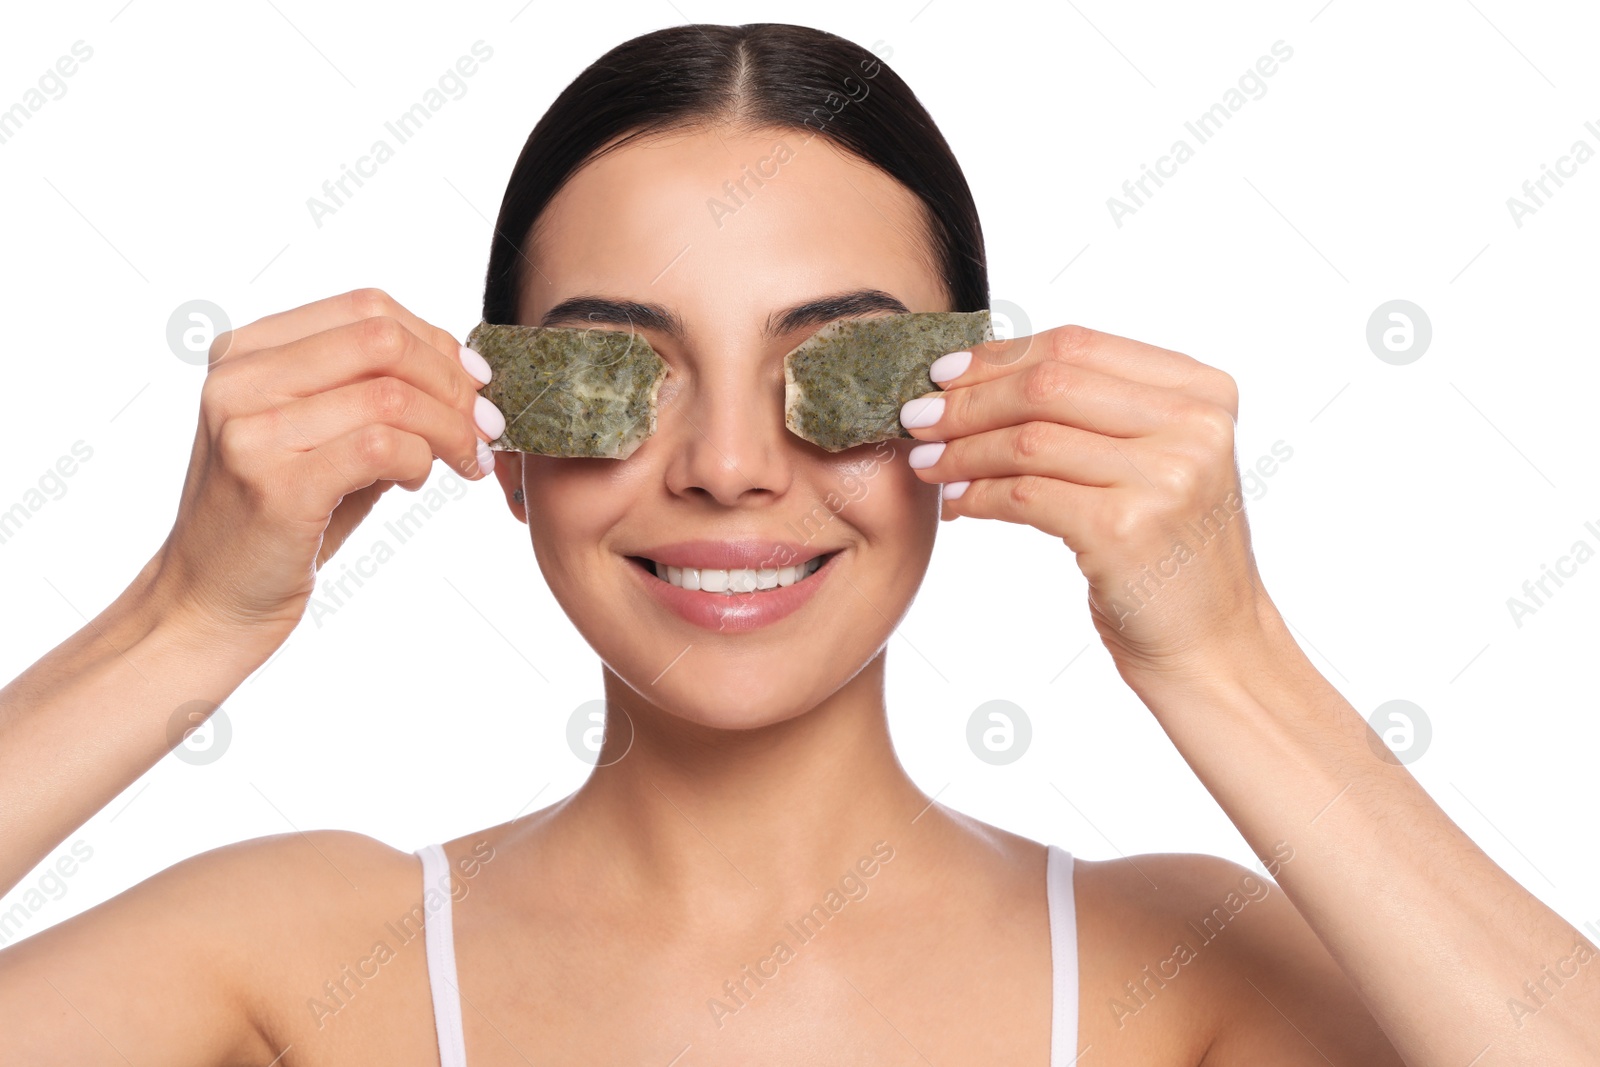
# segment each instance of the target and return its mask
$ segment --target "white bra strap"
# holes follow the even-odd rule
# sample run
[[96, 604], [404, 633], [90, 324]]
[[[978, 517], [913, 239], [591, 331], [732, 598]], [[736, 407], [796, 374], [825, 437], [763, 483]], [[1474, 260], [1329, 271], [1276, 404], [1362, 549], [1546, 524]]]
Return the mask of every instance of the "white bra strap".
[[1073, 881], [1073, 858], [1071, 853], [1051, 844], [1047, 851], [1047, 893], [1052, 966], [1052, 994], [1051, 1067], [1073, 1067], [1081, 1054], [1077, 1048], [1079, 1003], [1077, 930]]
[[466, 1067], [462, 1018], [455, 957], [448, 858], [441, 845], [434, 843], [416, 851], [422, 862], [424, 923], [427, 963], [441, 1067]]

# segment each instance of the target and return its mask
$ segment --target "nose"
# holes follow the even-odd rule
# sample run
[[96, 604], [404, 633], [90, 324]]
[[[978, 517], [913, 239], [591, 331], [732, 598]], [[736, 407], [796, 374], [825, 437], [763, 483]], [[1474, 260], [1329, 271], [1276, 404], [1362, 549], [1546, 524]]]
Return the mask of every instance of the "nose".
[[781, 366], [751, 367], [748, 352], [740, 358], [722, 360], [713, 365], [706, 359], [683, 387], [668, 395], [658, 414], [658, 430], [673, 450], [667, 469], [668, 489], [680, 496], [709, 498], [726, 507], [742, 507], [764, 502], [787, 491], [793, 478], [792, 447], [784, 420], [784, 385]]

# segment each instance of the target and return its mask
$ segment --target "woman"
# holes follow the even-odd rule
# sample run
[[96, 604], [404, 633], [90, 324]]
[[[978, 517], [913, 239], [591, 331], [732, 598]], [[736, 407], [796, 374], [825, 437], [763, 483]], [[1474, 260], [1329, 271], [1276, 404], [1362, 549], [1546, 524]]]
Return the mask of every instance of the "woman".
[[[218, 703], [273, 653], [300, 619], [320, 568], [391, 485], [420, 489], [436, 456], [474, 479], [495, 475], [557, 600], [601, 658], [610, 720], [598, 768], [576, 793], [548, 809], [410, 854], [356, 834], [318, 831], [242, 842], [179, 863], [109, 901], [0, 952], [5, 1063], [552, 1063], [1459, 1064], [1592, 1062], [1600, 1043], [1600, 986], [1579, 933], [1517, 885], [1452, 824], [1295, 646], [1254, 569], [1233, 459], [1234, 381], [1184, 355], [1071, 325], [945, 357], [901, 419], [913, 438], [827, 454], [784, 430], [781, 356], [824, 323], [842, 317], [987, 307], [982, 239], [972, 199], [946, 144], [906, 86], [869, 51], [801, 26], [682, 26], [626, 42], [581, 74], [536, 126], [508, 184], [489, 267], [483, 314], [489, 321], [638, 330], [669, 363], [657, 432], [627, 461], [562, 459], [487, 450], [507, 417], [476, 395], [487, 368], [452, 335], [369, 289], [272, 315], [216, 339], [187, 483], [171, 535], [121, 598], [4, 690], [0, 723], [0, 856], [6, 888], [178, 742], [170, 710], [199, 698]], [[1165, 854], [1096, 864], [962, 816], [921, 793], [894, 758], [884, 708], [885, 645], [923, 578], [939, 520], [968, 516], [1031, 524], [1064, 542], [1091, 584], [1090, 614], [1121, 672], [1283, 887], [1213, 857]], [[759, 565], [784, 548], [817, 569], [779, 588], [728, 597], [683, 576]], [[1546, 989], [1518, 1016], [1525, 981]]]

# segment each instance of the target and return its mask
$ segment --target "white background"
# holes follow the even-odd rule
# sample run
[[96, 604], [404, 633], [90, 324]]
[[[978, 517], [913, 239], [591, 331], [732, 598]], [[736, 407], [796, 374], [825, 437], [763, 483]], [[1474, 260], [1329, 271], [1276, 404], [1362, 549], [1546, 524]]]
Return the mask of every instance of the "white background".
[[[1600, 923], [1594, 669], [1600, 561], [1587, 564], [1518, 628], [1505, 602], [1600, 521], [1593, 476], [1599, 160], [1588, 163], [1518, 228], [1505, 202], [1600, 121], [1593, 51], [1600, 20], [1588, 5], [1350, 0], [1238, 4], [764, 3], [652, 0], [622, 4], [330, 5], [281, 0], [222, 5], [109, 1], [18, 8], [0, 39], [0, 109], [14, 104], [79, 39], [94, 54], [0, 151], [6, 348], [0, 404], [0, 511], [17, 502], [80, 439], [94, 454], [0, 551], [0, 676], [11, 678], [102, 609], [149, 558], [169, 530], [189, 451], [203, 372], [168, 349], [166, 320], [185, 300], [214, 300], [238, 323], [359, 286], [379, 286], [462, 337], [477, 319], [491, 226], [513, 160], [548, 101], [588, 63], [629, 36], [681, 22], [804, 21], [878, 49], [921, 96], [962, 162], [983, 216], [994, 297], [1025, 307], [1035, 330], [1074, 321], [1184, 351], [1233, 373], [1241, 385], [1240, 462], [1293, 448], [1248, 509], [1264, 580], [1310, 657], [1364, 715], [1398, 697], [1426, 710], [1433, 740], [1410, 768], [1455, 820], [1518, 880], [1576, 924]], [[182, 858], [236, 839], [321, 827], [358, 830], [408, 850], [504, 820], [568, 794], [588, 771], [564, 740], [568, 715], [601, 692], [598, 662], [545, 591], [526, 537], [491, 482], [467, 486], [322, 626], [305, 619], [278, 657], [226, 700], [230, 746], [203, 767], [167, 758], [74, 834], [93, 855], [31, 921], [30, 932], [89, 907]], [[1112, 667], [1087, 618], [1083, 580], [1061, 543], [1027, 527], [967, 519], [943, 526], [930, 574], [890, 653], [891, 724], [905, 764], [940, 802], [1091, 859], [1156, 851], [1205, 851], [1252, 863], [1249, 849]], [[481, 38], [494, 56], [343, 208], [316, 227], [305, 204]], [[1115, 225], [1105, 202], [1167, 148], [1280, 39], [1294, 56], [1139, 212]], [[967, 717], [989, 699], [1013, 700], [1032, 719], [1033, 746], [1011, 766], [987, 766], [966, 747]], [[1368, 316], [1392, 298], [1416, 302], [1432, 320], [1432, 346], [1404, 367], [1378, 360], [1365, 341]], [[350, 560], [418, 498], [395, 491], [340, 555]], [[39, 884], [40, 868], [0, 908]]]

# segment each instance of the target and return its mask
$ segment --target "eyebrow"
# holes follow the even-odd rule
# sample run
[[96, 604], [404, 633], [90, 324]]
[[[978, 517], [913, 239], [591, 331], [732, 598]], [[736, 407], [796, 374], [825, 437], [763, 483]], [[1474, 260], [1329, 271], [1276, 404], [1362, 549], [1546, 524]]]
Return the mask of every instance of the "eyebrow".
[[[563, 322], [580, 322], [591, 325], [609, 324], [638, 329], [655, 329], [681, 342], [686, 334], [684, 323], [676, 313], [662, 305], [594, 296], [578, 296], [562, 301], [545, 313], [539, 324], [546, 327]], [[767, 339], [774, 339], [804, 327], [819, 326], [839, 318], [865, 315], [875, 312], [908, 313], [909, 309], [896, 297], [877, 289], [858, 289], [817, 298], [769, 315], [763, 331]]]

